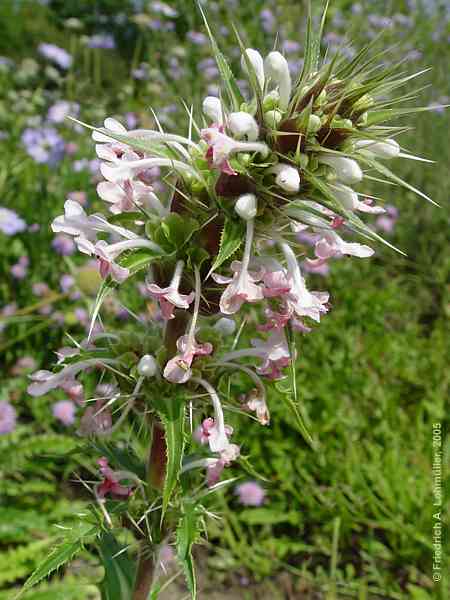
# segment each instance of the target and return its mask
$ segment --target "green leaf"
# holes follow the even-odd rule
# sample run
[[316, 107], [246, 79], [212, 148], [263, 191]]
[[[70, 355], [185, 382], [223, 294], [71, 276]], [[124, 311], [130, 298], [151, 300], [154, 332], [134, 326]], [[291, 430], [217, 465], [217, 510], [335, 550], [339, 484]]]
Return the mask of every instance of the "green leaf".
[[184, 571], [188, 587], [192, 600], [196, 600], [197, 594], [197, 589], [195, 572], [192, 554], [192, 547], [199, 537], [200, 529], [200, 512], [196, 505], [190, 502], [185, 502], [183, 508], [183, 513], [179, 521], [176, 533], [177, 554]]
[[159, 416], [164, 426], [165, 439], [167, 456], [167, 461], [163, 493], [161, 519], [163, 519], [180, 474], [184, 454], [185, 440], [184, 436], [185, 416], [185, 404], [182, 397], [175, 397], [157, 402], [156, 407]]
[[221, 236], [219, 252], [210, 270], [210, 273], [216, 270], [239, 249], [245, 237], [245, 223], [241, 220], [237, 221], [229, 219], [225, 221], [225, 224]]
[[168, 252], [179, 250], [185, 246], [192, 236], [200, 227], [198, 221], [192, 218], [184, 217], [176, 213], [171, 213], [166, 217], [155, 227], [150, 226], [153, 240], [160, 246]]
[[141, 221], [146, 216], [142, 212], [138, 211], [134, 211], [132, 212], [125, 212], [117, 214], [112, 215], [108, 217], [108, 221], [112, 224], [116, 224], [124, 226], [134, 225], [135, 221]]
[[132, 275], [145, 268], [154, 260], [161, 257], [163, 255], [157, 252], [146, 248], [137, 250], [129, 254], [118, 261], [120, 265], [125, 268], [129, 269]]
[[122, 600], [132, 597], [133, 588], [135, 576], [135, 566], [124, 549], [119, 543], [111, 532], [104, 532], [98, 542], [99, 551], [104, 570], [104, 578], [100, 584], [100, 588], [102, 596], [102, 600]]
[[78, 553], [83, 549], [86, 540], [93, 537], [98, 530], [90, 524], [82, 523], [76, 530], [72, 530], [65, 541], [55, 548], [46, 559], [42, 562], [25, 583], [21, 591], [16, 599], [20, 598], [24, 592], [32, 587], [48, 576], [53, 572], [68, 562]]
[[235, 111], [239, 111], [241, 105], [244, 100], [232, 71], [227, 61], [220, 50], [208, 22], [204, 11], [199, 1], [196, 2], [203, 19], [207, 33], [210, 39], [212, 50], [220, 73], [221, 79], [225, 86], [225, 89], [234, 112]]

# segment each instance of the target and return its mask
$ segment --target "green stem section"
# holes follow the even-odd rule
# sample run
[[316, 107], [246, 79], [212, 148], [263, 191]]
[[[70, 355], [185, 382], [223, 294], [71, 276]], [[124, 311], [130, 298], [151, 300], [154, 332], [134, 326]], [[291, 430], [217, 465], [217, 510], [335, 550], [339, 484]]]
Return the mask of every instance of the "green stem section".
[[[154, 417], [150, 425], [151, 429], [151, 443], [148, 455], [147, 472], [147, 480], [149, 487], [162, 493], [166, 470], [167, 458], [167, 454], [164, 429], [161, 423]], [[146, 539], [144, 539], [140, 541], [140, 549], [134, 590], [132, 600], [147, 600], [153, 583], [154, 567], [154, 556]], [[187, 321], [187, 315], [181, 312], [173, 319], [168, 321], [166, 328], [164, 339], [164, 344], [170, 357], [176, 353], [176, 342], [178, 338], [185, 333]]]

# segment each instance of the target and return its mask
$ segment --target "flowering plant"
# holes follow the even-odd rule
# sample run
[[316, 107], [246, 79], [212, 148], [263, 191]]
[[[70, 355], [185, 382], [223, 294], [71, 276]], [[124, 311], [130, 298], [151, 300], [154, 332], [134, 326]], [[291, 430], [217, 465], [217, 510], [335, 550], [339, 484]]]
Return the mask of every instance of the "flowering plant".
[[[337, 52], [332, 58], [319, 54], [326, 10], [317, 36], [308, 22], [303, 69], [294, 83], [285, 57], [275, 49], [264, 58], [255, 50], [242, 46], [242, 68], [250, 84], [251, 95], [245, 99], [205, 20], [223, 85], [221, 97], [205, 97], [199, 122], [188, 108], [188, 135], [165, 133], [158, 123], [157, 130], [127, 130], [112, 117], [92, 132], [104, 179], [96, 188], [110, 213], [88, 215], [77, 201], [66, 200], [64, 214], [53, 221], [52, 231], [72, 236], [80, 252], [95, 258], [104, 281], [92, 311], [92, 322], [88, 338], [59, 357], [55, 370], [34, 372], [28, 392], [35, 397], [62, 387], [72, 399], [85, 407], [79, 433], [89, 438], [99, 457], [99, 480], [92, 489], [96, 501], [88, 518], [27, 582], [27, 588], [74, 555], [86, 542], [97, 541], [106, 568], [102, 589], [105, 598], [157, 598], [157, 556], [164, 544], [175, 544], [193, 598], [197, 597], [192, 551], [208, 514], [204, 501], [211, 492], [235, 479], [221, 480], [222, 472], [236, 462], [248, 466], [223, 409], [250, 415], [264, 427], [270, 424], [267, 390], [273, 385], [279, 391], [308, 444], [316, 446], [297, 405], [295, 378], [298, 335], [307, 333], [330, 309], [328, 291], [309, 291], [299, 262], [318, 269], [334, 256], [370, 257], [375, 251], [369, 244], [346, 240], [353, 233], [367, 242], [385, 242], [360, 216], [385, 212], [375, 199], [352, 189], [366, 180], [394, 183], [432, 200], [390, 171], [385, 162], [395, 158], [425, 160], [403, 151], [396, 139], [404, 128], [385, 125], [393, 119], [425, 108], [397, 108], [398, 102], [412, 98], [409, 94], [388, 101], [385, 97], [421, 73], [406, 77], [398, 68], [380, 68], [369, 45], [349, 61]], [[146, 292], [159, 306], [155, 321], [135, 335], [104, 331], [98, 318], [103, 301], [113, 290], [144, 274]], [[149, 447], [145, 464], [130, 450], [103, 441], [127, 421], [148, 432]], [[88, 402], [80, 375], [94, 369], [102, 373], [102, 392]], [[135, 567], [118, 540], [121, 528], [132, 530], [139, 544], [139, 561]], [[159, 198], [149, 181], [154, 168], [162, 169], [169, 198]], [[247, 393], [234, 399], [232, 373], [239, 372], [247, 383]], [[314, 248], [311, 257], [302, 242], [307, 234]]]

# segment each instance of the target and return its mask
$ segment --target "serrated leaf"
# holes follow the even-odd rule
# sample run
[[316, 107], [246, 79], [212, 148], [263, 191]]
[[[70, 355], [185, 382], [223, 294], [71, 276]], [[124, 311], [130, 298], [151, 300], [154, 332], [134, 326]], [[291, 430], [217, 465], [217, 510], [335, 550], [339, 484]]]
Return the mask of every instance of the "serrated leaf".
[[22, 594], [68, 562], [78, 553], [83, 549], [85, 541], [92, 537], [96, 534], [97, 529], [90, 524], [81, 524], [76, 532], [71, 530], [68, 539], [55, 548], [46, 559], [42, 562], [25, 583], [21, 591], [15, 599], [21, 598]]
[[210, 274], [216, 270], [239, 249], [245, 237], [245, 226], [242, 220], [238, 221], [227, 219], [225, 223], [221, 236], [220, 243], [219, 252], [210, 270]]
[[169, 400], [164, 399], [156, 403], [156, 407], [159, 416], [164, 426], [165, 441], [167, 456], [167, 460], [163, 493], [161, 519], [163, 519], [180, 474], [184, 454], [185, 440], [184, 436], [185, 416], [185, 405], [184, 401], [180, 396]]
[[192, 547], [199, 537], [200, 529], [199, 525], [200, 521], [200, 514], [198, 509], [195, 504], [186, 502], [183, 507], [183, 513], [179, 521], [176, 533], [176, 542], [178, 558], [182, 565], [188, 587], [192, 600], [196, 600], [197, 594], [197, 589], [195, 571], [192, 555]]
[[124, 549], [119, 543], [111, 532], [104, 532], [100, 538], [98, 544], [101, 560], [105, 571], [104, 578], [100, 584], [100, 588], [102, 596], [102, 600], [123, 600], [127, 598], [132, 598], [133, 587], [135, 576], [135, 566]]

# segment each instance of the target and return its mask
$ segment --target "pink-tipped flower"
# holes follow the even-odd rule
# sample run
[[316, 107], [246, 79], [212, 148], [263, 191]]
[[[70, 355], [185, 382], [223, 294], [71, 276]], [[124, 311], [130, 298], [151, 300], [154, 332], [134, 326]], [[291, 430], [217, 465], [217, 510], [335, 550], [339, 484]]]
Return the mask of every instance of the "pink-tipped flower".
[[254, 226], [254, 221], [251, 219], [247, 221], [247, 228], [246, 243], [242, 262], [237, 261], [233, 261], [231, 265], [231, 269], [234, 273], [232, 278], [226, 277], [216, 274], [211, 275], [217, 283], [224, 284], [228, 284], [220, 299], [220, 309], [223, 314], [234, 314], [239, 310], [244, 302], [254, 303], [264, 298], [263, 288], [256, 283], [261, 280], [263, 273], [253, 274], [249, 272], [249, 265], [252, 247]]
[[182, 294], [179, 292], [179, 288], [184, 266], [183, 261], [178, 261], [175, 268], [174, 274], [169, 286], [165, 288], [162, 288], [156, 284], [148, 284], [147, 289], [150, 295], [158, 300], [163, 318], [169, 320], [175, 318], [174, 309], [177, 308], [187, 310], [194, 299], [196, 293], [192, 292], [187, 295]]
[[104, 498], [107, 494], [111, 494], [112, 496], [127, 497], [131, 495], [132, 491], [131, 487], [120, 484], [120, 480], [123, 479], [121, 472], [113, 471], [108, 465], [108, 460], [104, 457], [97, 461], [100, 473], [103, 477], [102, 483], [98, 485], [96, 490], [98, 498]]
[[5, 401], [0, 401], [0, 435], [11, 433], [15, 429], [17, 416], [14, 408], [9, 402]]
[[265, 497], [266, 493], [264, 489], [261, 485], [254, 481], [249, 481], [236, 486], [235, 493], [238, 497], [240, 503], [246, 506], [261, 506], [264, 502]]
[[75, 421], [76, 405], [72, 401], [68, 400], [62, 400], [57, 402], [53, 405], [52, 410], [53, 416], [66, 426], [72, 425]]
[[222, 128], [212, 127], [201, 130], [201, 136], [208, 145], [207, 157], [210, 161], [211, 166], [215, 167], [225, 173], [232, 175], [237, 175], [229, 163], [229, 158], [234, 154], [241, 152], [251, 153], [256, 152], [261, 154], [263, 158], [266, 158], [269, 152], [269, 148], [264, 143], [258, 142], [250, 142], [238, 141], [230, 137], [221, 131]]
[[195, 338], [190, 339], [190, 335], [182, 335], [177, 341], [178, 354], [168, 361], [164, 369], [164, 377], [170, 382], [179, 384], [186, 383], [190, 378], [192, 374], [191, 364], [196, 356], [205, 356], [212, 353], [213, 349], [211, 343], [200, 344], [196, 342]]
[[283, 330], [275, 328], [266, 341], [259, 339], [252, 340], [252, 345], [256, 348], [264, 352], [263, 357], [263, 364], [256, 370], [260, 375], [264, 375], [271, 379], [278, 379], [282, 377], [282, 370], [290, 364], [291, 357], [286, 339]]
[[112, 429], [112, 416], [110, 408], [105, 403], [102, 399], [98, 399], [92, 406], [92, 404], [87, 407], [80, 421], [79, 434], [86, 437], [95, 435], [100, 436], [108, 435]]
[[287, 306], [299, 317], [307, 316], [320, 323], [320, 316], [329, 310], [326, 305], [329, 299], [329, 294], [325, 292], [309, 292], [302, 276], [298, 262], [292, 250], [288, 244], [282, 243], [282, 249], [288, 262], [288, 273], [289, 277], [292, 282], [292, 288], [286, 299]]
[[268, 425], [270, 421], [270, 415], [266, 401], [264, 388], [259, 389], [255, 388], [248, 393], [243, 397], [243, 403], [245, 408], [255, 413], [257, 418], [261, 425]]
[[268, 298], [283, 297], [290, 292], [292, 285], [290, 281], [288, 280], [286, 271], [284, 270], [273, 271], [269, 271], [264, 274], [263, 281], [265, 286], [263, 291], [264, 297]]
[[321, 238], [315, 245], [315, 254], [317, 258], [324, 261], [335, 256], [348, 255], [363, 258], [369, 257], [374, 254], [374, 250], [368, 246], [363, 244], [346, 242], [334, 231], [328, 230], [330, 231], [324, 231]]

